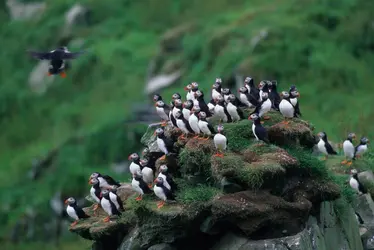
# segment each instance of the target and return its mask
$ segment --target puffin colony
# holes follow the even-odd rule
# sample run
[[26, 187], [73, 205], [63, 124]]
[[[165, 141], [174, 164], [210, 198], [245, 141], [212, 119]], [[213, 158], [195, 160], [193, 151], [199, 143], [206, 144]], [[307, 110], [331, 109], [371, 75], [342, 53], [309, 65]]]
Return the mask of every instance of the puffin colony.
[[[228, 88], [223, 88], [221, 79], [217, 78], [212, 86], [211, 99], [207, 104], [203, 92], [196, 81], [183, 88], [186, 92], [186, 101], [183, 102], [180, 93], [173, 93], [172, 100], [168, 106], [160, 95], [156, 93], [153, 98], [156, 111], [161, 120], [161, 128], [157, 128], [154, 132], [158, 147], [162, 152], [150, 152], [147, 147], [142, 151], [143, 159], [136, 153], [130, 154], [127, 160], [131, 161], [129, 168], [133, 178], [131, 184], [134, 191], [138, 194], [136, 201], [141, 201], [144, 195], [155, 195], [159, 200], [157, 208], [163, 207], [166, 202], [175, 200], [175, 192], [178, 188], [169, 172], [167, 165], [161, 165], [157, 176], [155, 165], [157, 159], [164, 159], [171, 154], [175, 153], [172, 140], [165, 136], [163, 127], [167, 126], [172, 127], [182, 132], [178, 139], [184, 140], [192, 137], [198, 140], [213, 140], [216, 151], [215, 157], [224, 157], [229, 141], [225, 135], [223, 123], [233, 123], [245, 119], [242, 108], [253, 108], [254, 110], [247, 118], [252, 121], [252, 131], [256, 140], [263, 142], [257, 146], [269, 144], [267, 129], [261, 125], [270, 118], [267, 114], [271, 109], [280, 112], [285, 119], [280, 123], [288, 128], [291, 119], [301, 117], [298, 99], [300, 95], [295, 85], [291, 86], [288, 91], [277, 92], [277, 81], [262, 80], [256, 87], [252, 78], [248, 77], [244, 80], [244, 85], [238, 89], [239, 96], [234, 95]], [[91, 186], [90, 194], [96, 204], [93, 208], [95, 217], [97, 208], [101, 206], [108, 216], [104, 219], [104, 223], [110, 221], [111, 216], [120, 215], [124, 211], [123, 203], [117, 193], [120, 183], [109, 176], [95, 172], [88, 178]], [[369, 140], [363, 136], [356, 147], [353, 143], [357, 136], [353, 133], [349, 133], [342, 145], [345, 159], [341, 164], [350, 166], [355, 159], [361, 157], [368, 149]], [[79, 220], [90, 217], [77, 204], [75, 198], [71, 197], [64, 202], [68, 205], [66, 210], [69, 216], [75, 220], [70, 226], [74, 226]], [[319, 141], [317, 145], [318, 151], [324, 155], [324, 161], [330, 155], [336, 155], [337, 153], [330, 144], [325, 132], [319, 132]], [[360, 194], [368, 192], [358, 179], [357, 170], [351, 169], [350, 186]], [[214, 128], [211, 123], [213, 118], [220, 121], [218, 126]]]

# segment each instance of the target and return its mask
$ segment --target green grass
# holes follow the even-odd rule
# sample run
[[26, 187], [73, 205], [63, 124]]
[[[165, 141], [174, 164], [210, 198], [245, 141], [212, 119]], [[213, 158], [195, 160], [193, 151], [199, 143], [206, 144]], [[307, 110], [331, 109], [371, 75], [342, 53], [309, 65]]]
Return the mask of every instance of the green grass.
[[211, 200], [217, 195], [220, 193], [220, 190], [214, 187], [202, 184], [199, 184], [195, 186], [187, 186], [182, 188], [182, 190], [177, 193], [177, 201], [183, 204], [201, 203], [210, 201]]

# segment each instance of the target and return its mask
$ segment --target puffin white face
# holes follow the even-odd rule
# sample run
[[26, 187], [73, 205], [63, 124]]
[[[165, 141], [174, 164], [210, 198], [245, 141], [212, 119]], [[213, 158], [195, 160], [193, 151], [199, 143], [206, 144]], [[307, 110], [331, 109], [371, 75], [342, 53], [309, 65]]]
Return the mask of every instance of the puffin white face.
[[231, 102], [235, 101], [236, 98], [234, 94], [230, 94], [228, 98], [228, 101], [232, 101]]
[[174, 100], [182, 98], [181, 97], [179, 93], [174, 93], [172, 96], [173, 101]]
[[322, 139], [327, 135], [323, 132], [319, 132], [318, 135], [319, 138]]
[[230, 93], [230, 89], [228, 88], [223, 88], [222, 90], [222, 94], [227, 95]]
[[206, 113], [202, 111], [199, 113], [199, 118], [203, 118], [202, 119], [206, 118]]
[[258, 86], [258, 87], [261, 91], [266, 84], [264, 81], [261, 81]]
[[262, 99], [264, 100], [268, 99], [268, 93], [267, 92], [263, 92], [262, 95]]
[[159, 136], [163, 134], [164, 132], [165, 131], [161, 128], [157, 128], [155, 131], [155, 134]]
[[193, 102], [189, 100], [188, 100], [183, 103], [183, 107], [188, 109], [192, 106]]
[[156, 106], [158, 107], [162, 107], [166, 104], [161, 100], [160, 100], [156, 102]]
[[72, 205], [76, 203], [76, 200], [72, 197], [68, 198], [66, 201], [65, 199], [65, 204]]
[[217, 131], [220, 133], [223, 132], [224, 128], [223, 125], [218, 125], [217, 127]]
[[190, 84], [188, 84], [184, 89], [184, 90], [189, 91], [192, 89], [192, 85]]
[[298, 91], [296, 90], [290, 92], [292, 97], [295, 98], [295, 97], [299, 97], [300, 95]]
[[161, 96], [157, 94], [156, 93], [153, 97], [153, 101], [156, 102], [160, 100]]
[[180, 110], [177, 110], [175, 114], [175, 115], [177, 119], [181, 118], [182, 114]]
[[90, 179], [97, 178], [99, 177], [99, 173], [95, 172], [90, 175]]
[[148, 160], [146, 159], [141, 159], [140, 161], [140, 165], [143, 166], [143, 167], [148, 165]]
[[194, 83], [191, 83], [193, 89], [197, 89], [198, 87], [198, 83], [196, 82], [192, 82]]
[[251, 83], [249, 82], [253, 79], [249, 77], [246, 77], [244, 81], [244, 83], [249, 84], [247, 83]]
[[216, 103], [219, 103], [225, 100], [223, 98], [222, 96], [218, 96], [215, 100]]
[[217, 90], [220, 86], [218, 83], [214, 83], [212, 86], [213, 89]]
[[91, 178], [90, 180], [90, 184], [93, 186], [99, 183], [98, 179], [96, 178]]
[[222, 79], [220, 78], [216, 78], [215, 83], [221, 84], [222, 83]]
[[201, 110], [199, 106], [194, 106], [192, 109], [193, 112], [200, 112], [200, 110]]
[[174, 101], [174, 105], [178, 107], [182, 105], [182, 103], [181, 99], [175, 99]]
[[163, 178], [159, 177], [157, 177], [155, 181], [156, 183], [163, 184], [164, 181]]
[[133, 154], [129, 155], [128, 160], [132, 161], [136, 160], [140, 158], [138, 154], [136, 153], [131, 153]]
[[350, 171], [352, 175], [357, 174], [359, 172], [355, 169], [353, 169]]
[[245, 87], [240, 87], [239, 90], [239, 92], [244, 94], [244, 93], [248, 92], [248, 89]]
[[253, 114], [251, 114], [248, 119], [250, 120], [254, 120], [254, 121], [258, 119], [259, 119], [259, 115], [255, 113]]
[[165, 165], [161, 165], [160, 168], [161, 173], [162, 172], [166, 172], [168, 169], [169, 168]]
[[356, 137], [355, 133], [349, 133], [348, 136], [349, 139], [354, 140]]
[[282, 91], [281, 94], [282, 97], [285, 98], [289, 98], [290, 96], [288, 92], [286, 91]]
[[364, 144], [369, 144], [369, 139], [365, 137], [362, 137], [360, 140], [361, 143]]

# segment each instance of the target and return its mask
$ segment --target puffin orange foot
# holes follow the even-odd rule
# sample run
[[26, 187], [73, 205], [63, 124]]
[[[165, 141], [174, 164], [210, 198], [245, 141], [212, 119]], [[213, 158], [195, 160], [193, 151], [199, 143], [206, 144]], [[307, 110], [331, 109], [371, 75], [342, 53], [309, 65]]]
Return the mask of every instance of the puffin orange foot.
[[47, 76], [51, 76], [52, 75], [49, 71], [47, 74]]
[[352, 161], [350, 161], [346, 163], [348, 164], [346, 165], [351, 166], [352, 165]]
[[75, 221], [72, 223], [71, 224], [70, 226], [72, 227], [75, 226], [78, 222], [79, 221]]
[[161, 202], [157, 204], [157, 208], [159, 209], [163, 207], [165, 203], [163, 200], [162, 202]]
[[142, 196], [138, 196], [136, 199], [136, 201], [138, 201], [142, 200]]
[[167, 127], [167, 121], [162, 121], [161, 126], [165, 127], [166, 125]]
[[60, 75], [63, 79], [64, 78], [66, 77], [66, 73], [65, 72], [61, 72]]
[[110, 221], [110, 217], [108, 216], [102, 220], [105, 222], [109, 222]]
[[151, 188], [154, 186], [152, 184], [148, 184], [148, 187]]
[[261, 124], [264, 124], [264, 121], [260, 121]]
[[347, 160], [344, 160], [340, 163], [343, 165], [347, 164]]
[[196, 139], [199, 138], [199, 135], [197, 135], [192, 138]]
[[267, 120], [272, 119], [268, 116], [264, 116], [263, 119], [265, 120]]

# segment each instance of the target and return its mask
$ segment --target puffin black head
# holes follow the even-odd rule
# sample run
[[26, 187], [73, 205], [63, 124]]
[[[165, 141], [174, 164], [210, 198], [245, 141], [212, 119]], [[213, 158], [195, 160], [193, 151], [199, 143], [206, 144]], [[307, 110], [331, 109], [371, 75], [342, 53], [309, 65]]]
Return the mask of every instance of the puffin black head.
[[72, 197], [71, 197], [67, 199], [66, 199], [64, 203], [71, 206], [76, 204], [76, 200]]
[[155, 105], [156, 107], [160, 107], [161, 108], [165, 106], [165, 103], [161, 100], [160, 100], [156, 102]]
[[261, 81], [258, 86], [258, 87], [261, 91], [265, 86], [267, 83], [265, 81]]
[[181, 99], [175, 99], [174, 102], [175, 107], [182, 107], [182, 103]]
[[355, 169], [353, 169], [349, 172], [353, 175], [357, 175], [358, 173], [359, 172]]
[[220, 86], [222, 83], [222, 79], [220, 78], [216, 78], [215, 80], [215, 84], [216, 83]]
[[185, 92], [186, 91], [190, 91], [192, 89], [192, 85], [190, 84], [188, 84], [188, 85], [184, 87]]
[[218, 133], [222, 133], [224, 130], [224, 126], [220, 124], [220, 125], [217, 126], [217, 131]]
[[256, 113], [251, 114], [248, 118], [248, 120], [252, 120], [255, 121], [259, 119], [259, 115]]
[[154, 103], [155, 102], [162, 100], [162, 99], [161, 95], [157, 94], [154, 94], [153, 99]]
[[239, 93], [243, 93], [244, 94], [248, 92], [248, 89], [245, 87], [240, 87], [239, 89]]
[[184, 106], [182, 107], [190, 110], [191, 109], [193, 105], [193, 101], [189, 100], [188, 100], [184, 102], [182, 106]]
[[221, 92], [223, 93], [221, 94], [228, 95], [230, 94], [230, 89], [228, 88], [223, 88]]
[[175, 118], [178, 119], [182, 118], [182, 112], [179, 110], [178, 109], [175, 113]]
[[365, 137], [362, 137], [360, 140], [360, 144], [365, 145], [365, 144], [369, 144], [369, 139]]
[[291, 92], [296, 90], [297, 92], [297, 89], [295, 85], [291, 85], [290, 90], [289, 88], [289, 92]]
[[133, 153], [129, 155], [128, 160], [131, 161], [135, 161], [139, 159], [141, 157], [137, 154], [139, 153]]
[[105, 198], [108, 199], [109, 199], [109, 190], [104, 189], [103, 191], [102, 189], [100, 196]]
[[262, 100], [264, 100], [264, 101], [268, 99], [268, 93], [267, 92], [263, 92], [262, 95]]
[[191, 83], [192, 87], [192, 90], [195, 91], [197, 90], [199, 85], [198, 84], [197, 82], [193, 82]]
[[197, 114], [201, 111], [200, 107], [195, 105], [195, 107], [194, 105], [191, 111], [195, 113], [196, 114]]
[[142, 151], [142, 155], [144, 156], [149, 154], [150, 151], [148, 147], [145, 147]]
[[290, 96], [290, 94], [286, 91], [282, 91], [280, 94], [280, 96], [284, 98], [284, 99], [288, 99]]
[[140, 165], [143, 167], [147, 166], [148, 164], [148, 160], [146, 159], [141, 159], [140, 161]]
[[181, 95], [178, 93], [174, 93], [172, 96], [173, 101], [174, 100], [179, 99], [181, 99]]
[[94, 186], [98, 184], [99, 184], [99, 182], [97, 178], [91, 178], [89, 182], [92, 186]]
[[206, 113], [202, 111], [198, 114], [198, 115], [200, 119], [206, 119]]
[[164, 173], [168, 171], [168, 169], [167, 165], [161, 165], [160, 168], [160, 172]]
[[233, 94], [229, 94], [228, 99], [229, 102], [234, 102], [236, 99], [235, 95]]
[[347, 137], [347, 139], [351, 141], [356, 139], [356, 137], [355, 133], [349, 133]]
[[160, 137], [160, 136], [164, 135], [164, 130], [161, 128], [157, 128], [154, 133], [154, 135], [156, 135]]

